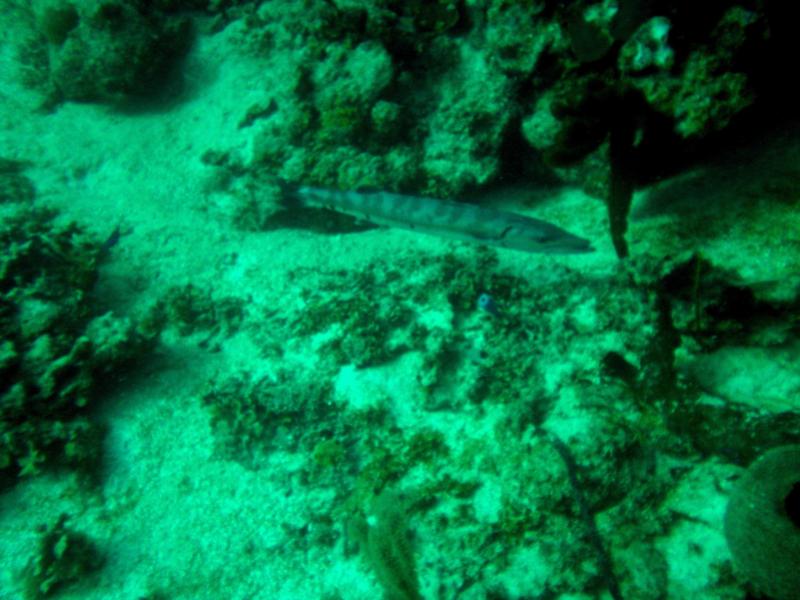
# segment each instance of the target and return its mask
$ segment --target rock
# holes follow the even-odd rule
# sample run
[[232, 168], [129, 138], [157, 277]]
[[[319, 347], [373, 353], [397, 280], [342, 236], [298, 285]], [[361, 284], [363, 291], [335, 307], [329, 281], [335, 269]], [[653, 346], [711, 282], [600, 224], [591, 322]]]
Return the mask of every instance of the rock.
[[772, 449], [756, 460], [734, 485], [725, 516], [724, 527], [735, 570], [754, 587], [757, 593], [767, 595], [775, 600], [800, 600], [800, 445], [789, 445]]

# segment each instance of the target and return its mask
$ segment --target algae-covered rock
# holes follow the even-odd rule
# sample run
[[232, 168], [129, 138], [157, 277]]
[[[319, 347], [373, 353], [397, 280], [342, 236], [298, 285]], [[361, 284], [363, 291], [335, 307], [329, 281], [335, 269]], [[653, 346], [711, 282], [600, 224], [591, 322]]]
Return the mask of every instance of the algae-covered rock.
[[[758, 79], [747, 56], [762, 33], [764, 25], [757, 14], [736, 5], [720, 15], [710, 32], [704, 32], [706, 39], [671, 41], [672, 23], [664, 16], [654, 17], [642, 25], [622, 47], [618, 60], [624, 81], [639, 90], [650, 108], [658, 112], [669, 115], [673, 119], [675, 132], [685, 138], [702, 137], [725, 128], [733, 118], [756, 101], [757, 95], [755, 83]], [[674, 46], [681, 50], [683, 55], [677, 62]]]
[[99, 459], [103, 428], [90, 417], [89, 408], [96, 399], [101, 382], [109, 375], [119, 371], [130, 359], [143, 353], [150, 347], [153, 337], [141, 333], [132, 323], [109, 314], [96, 315], [90, 297], [97, 278], [97, 265], [102, 248], [75, 224], [57, 224], [52, 213], [26, 209], [6, 214], [0, 231], [0, 363], [0, 473], [16, 475], [36, 474], [43, 466], [59, 464], [92, 472]]
[[767, 452], [752, 464], [733, 487], [725, 517], [725, 533], [736, 570], [744, 579], [754, 586], [756, 592], [767, 595], [775, 600], [798, 600], [800, 596], [800, 444], [775, 448]]
[[428, 134], [423, 142], [424, 154], [422, 168], [430, 179], [430, 194], [441, 197], [455, 195], [472, 186], [488, 183], [499, 175], [501, 166], [499, 152], [505, 131], [515, 112], [511, 80], [493, 66], [483, 52], [465, 45], [458, 50], [459, 56], [453, 69], [442, 78], [439, 87], [439, 100], [428, 121]]
[[248, 465], [256, 465], [271, 448], [294, 449], [299, 445], [310, 451], [313, 445], [311, 440], [320, 439], [314, 434], [322, 425], [324, 416], [331, 410], [330, 398], [331, 390], [328, 384], [306, 377], [294, 377], [286, 370], [273, 377], [256, 377], [249, 373], [240, 374], [212, 383], [202, 401], [208, 406], [220, 451], [227, 456], [241, 461]]
[[8, 202], [30, 202], [35, 198], [36, 192], [33, 182], [26, 176], [22, 172], [27, 165], [24, 161], [21, 161], [0, 157], [0, 204]]
[[187, 336], [203, 330], [213, 336], [219, 334], [226, 336], [233, 334], [238, 330], [244, 317], [244, 306], [240, 299], [229, 297], [218, 298], [213, 296], [210, 290], [203, 290], [191, 284], [180, 286], [172, 286], [152, 308], [147, 317], [148, 326], [154, 330], [161, 330], [167, 327], [174, 327], [180, 335]]
[[188, 20], [138, 8], [137, 4], [115, 0], [96, 0], [78, 3], [39, 0], [32, 6], [35, 37], [29, 40], [21, 52], [28, 58], [26, 81], [42, 89], [54, 100], [71, 100], [97, 102], [115, 102], [131, 98], [151, 95], [163, 87], [177, 61], [184, 56], [191, 42], [191, 29]]
[[67, 526], [68, 515], [62, 514], [54, 525], [43, 529], [39, 540], [38, 553], [29, 561], [23, 573], [24, 593], [26, 600], [37, 600], [50, 597], [63, 588], [76, 583], [86, 576], [99, 569], [102, 564], [102, 557], [94, 541], [87, 535]]
[[533, 71], [541, 55], [560, 40], [560, 29], [549, 20], [540, 16], [544, 9], [544, 2], [491, 2], [486, 11], [486, 39], [491, 58], [504, 71], [515, 74], [526, 74]]

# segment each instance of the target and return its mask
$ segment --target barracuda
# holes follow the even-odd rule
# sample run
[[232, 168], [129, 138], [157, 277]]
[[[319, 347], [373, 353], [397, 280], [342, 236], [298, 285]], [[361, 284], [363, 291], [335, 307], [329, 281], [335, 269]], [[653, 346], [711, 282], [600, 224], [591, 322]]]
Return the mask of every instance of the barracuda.
[[454, 239], [534, 253], [569, 254], [593, 252], [590, 242], [546, 221], [518, 214], [470, 204], [380, 191], [340, 191], [331, 189], [292, 185], [281, 181], [285, 205], [324, 208], [351, 215], [379, 225], [385, 225]]

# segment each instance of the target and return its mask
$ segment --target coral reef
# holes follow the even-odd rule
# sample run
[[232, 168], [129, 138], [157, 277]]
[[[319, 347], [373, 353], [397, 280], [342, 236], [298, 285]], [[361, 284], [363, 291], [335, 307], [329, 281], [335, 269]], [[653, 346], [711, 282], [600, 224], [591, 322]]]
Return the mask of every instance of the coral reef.
[[[217, 384], [205, 395], [216, 437], [231, 458], [253, 467], [269, 460], [265, 450], [287, 452], [302, 464], [300, 479], [336, 491], [328, 509], [335, 519], [364, 524], [369, 517], [370, 497], [401, 484], [413, 500], [409, 511], [420, 519], [418, 553], [447, 557], [449, 577], [445, 586], [477, 595], [519, 588], [504, 566], [533, 547], [553, 567], [545, 582], [535, 578], [514, 597], [575, 589], [602, 589], [618, 578], [621, 591], [665, 584], [657, 572], [631, 580], [636, 552], [628, 550], [631, 541], [662, 534], [673, 516], [647, 507], [664, 496], [673, 484], [672, 475], [655, 461], [657, 452], [687, 453], [688, 445], [670, 437], [671, 414], [679, 414], [686, 394], [674, 369], [675, 334], [655, 293], [645, 308], [640, 291], [620, 292], [621, 279], [607, 288], [560, 272], [560, 290], [499, 272], [493, 252], [472, 250], [428, 261], [414, 256], [412, 278], [399, 276], [412, 268], [400, 261], [373, 264], [367, 269], [314, 275], [309, 288], [297, 287], [299, 303], [284, 297], [284, 309], [270, 316], [262, 347], [276, 346], [269, 337], [292, 340], [264, 358], [281, 366], [277, 374], [258, 377], [247, 374]], [[456, 414], [465, 428], [482, 414], [494, 414], [491, 439], [465, 439], [435, 418], [409, 422], [395, 394], [403, 394], [397, 386], [375, 389], [367, 399], [350, 393], [349, 382], [374, 378], [383, 364], [414, 363], [410, 385], [423, 393], [403, 400], [437, 415]], [[624, 383], [602, 373], [603, 356], [612, 350], [635, 365]], [[570, 439], [571, 463], [582, 466], [580, 479], [573, 476], [540, 430]], [[568, 329], [577, 357], [573, 376], [545, 348], [560, 347]], [[403, 320], [369, 328], [384, 310], [366, 298], [383, 298], [403, 313]], [[503, 308], [502, 319], [478, 309], [477, 300], [487, 289]], [[483, 548], [479, 556], [459, 553], [460, 537], [452, 532], [463, 531], [470, 546]], [[375, 360], [363, 361], [362, 354], [336, 350], [370, 345]], [[611, 315], [598, 307], [597, 298], [613, 296], [617, 310]], [[576, 529], [572, 523], [581, 516], [594, 519], [595, 527]], [[629, 329], [636, 332], [622, 348], [615, 332]], [[335, 535], [328, 524], [315, 529], [326, 540]], [[418, 576], [426, 585], [434, 574], [427, 567]], [[601, 538], [609, 546], [609, 555], [597, 553]], [[312, 381], [333, 382], [322, 392]], [[646, 482], [647, 493], [627, 494]], [[415, 586], [393, 583], [409, 593]], [[313, 379], [287, 373], [313, 373]]]
[[[28, 82], [55, 101], [101, 101], [118, 109], [62, 105], [60, 114], [36, 115], [33, 149], [62, 138], [50, 127], [87, 113], [124, 141], [97, 127], [93, 145], [53, 174], [65, 152], [48, 149], [41, 165], [0, 158], [0, 475], [5, 483], [59, 465], [96, 473], [103, 431], [95, 416], [105, 390], [162, 338], [166, 365], [107, 413], [115, 458], [104, 501], [81, 506], [100, 531], [147, 543], [152, 516], [188, 498], [192, 514], [179, 514], [175, 546], [189, 558], [161, 579], [166, 552], [153, 553], [152, 577], [124, 596], [195, 596], [228, 586], [232, 596], [416, 599], [685, 598], [739, 598], [745, 587], [784, 600], [796, 598], [797, 576], [782, 561], [796, 560], [800, 369], [796, 236], [797, 150], [769, 166], [740, 159], [717, 195], [696, 192], [697, 180], [721, 183], [703, 171], [667, 192], [652, 188], [634, 200], [634, 191], [706, 159], [768, 121], [781, 93], [778, 51], [792, 49], [774, 1], [671, 3], [660, 0], [467, 0], [268, 0], [33, 0], [29, 14], [34, 37], [24, 49]], [[364, 228], [324, 211], [279, 212], [280, 178], [291, 183], [354, 190], [363, 186], [438, 197], [468, 197], [479, 187], [504, 204], [500, 184], [561, 178], [605, 199], [617, 264], [603, 248], [584, 262], [520, 257], [489, 249], [421, 242], [422, 253], [395, 236], [384, 250], [379, 234], [327, 236], [251, 233], [286, 226], [339, 234]], [[161, 294], [142, 322], [96, 310], [100, 266], [120, 237], [119, 227], [104, 244], [34, 205], [37, 186], [66, 204], [85, 188], [100, 197], [112, 180], [123, 192], [171, 188], [148, 177], [169, 171], [181, 235], [161, 236], [163, 205], [136, 204], [137, 233], [127, 267], [145, 265], [125, 301], [144, 303], [143, 288]], [[130, 100], [165, 89], [191, 42], [187, 18], [200, 25], [198, 100], [141, 119], [175, 145], [172, 164], [146, 170], [142, 188], [123, 179], [154, 156], [151, 141], [130, 140], [141, 122], [120, 110]], [[62, 518], [42, 532], [39, 552], [26, 571], [29, 598], [53, 595], [98, 566], [95, 545]], [[588, 202], [569, 195], [567, 209], [543, 202], [567, 221], [575, 214], [596, 229], [604, 221]], [[60, 498], [32, 509], [53, 517], [80, 494], [60, 488]], [[57, 477], [26, 480], [12, 492], [35, 497]], [[211, 525], [210, 514], [233, 517], [206, 537], [186, 534]], [[629, 213], [659, 217], [631, 224], [641, 244], [628, 249]], [[727, 489], [742, 466], [756, 460], [733, 488], [722, 534]], [[100, 155], [116, 143], [132, 146], [120, 161]], [[216, 201], [239, 232], [213, 221]], [[200, 175], [209, 179], [193, 187], [177, 177]], [[210, 430], [216, 451], [209, 461], [204, 443]], [[738, 244], [745, 230], [753, 230], [754, 245]], [[304, 579], [295, 592], [281, 577]], [[160, 545], [169, 522], [148, 543]], [[754, 185], [755, 170], [770, 181]]]
[[311, 2], [303, 14], [286, 3], [276, 2], [260, 7], [239, 43], [271, 64], [262, 98], [247, 109], [250, 144], [237, 160], [247, 178], [259, 179], [266, 171], [291, 182], [343, 189], [374, 187], [451, 199], [502, 180], [558, 178], [578, 184], [608, 204], [611, 237], [620, 259], [628, 255], [626, 238], [628, 215], [634, 190], [714, 154], [724, 147], [723, 133], [732, 128], [753, 134], [760, 119], [775, 119], [768, 106], [784, 102], [778, 89], [781, 72], [759, 66], [784, 42], [774, 9], [752, 2], [727, 8], [715, 2], [702, 7], [668, 6], [660, 2], [582, 2], [565, 5], [497, 0], [464, 5], [442, 2], [427, 6], [356, 2]]
[[112, 1], [81, 3], [37, 0], [28, 12], [32, 36], [19, 51], [28, 82], [48, 92], [51, 102], [66, 100], [113, 102], [148, 95], [179, 79], [177, 67], [192, 41], [188, 20], [177, 15], [184, 8], [201, 8], [218, 14], [220, 25], [239, 16], [238, 44], [268, 64], [258, 97], [242, 112], [241, 127], [251, 130], [240, 160], [246, 172], [257, 179], [264, 170], [290, 181], [347, 189], [368, 186], [452, 198], [500, 180], [559, 176], [608, 201], [613, 243], [621, 259], [628, 254], [625, 238], [632, 191], [719, 149], [723, 132], [734, 126], [757, 129], [758, 118], [771, 119], [768, 106], [784, 104], [779, 90], [781, 74], [768, 60], [787, 44], [778, 8], [752, 1], [729, 7], [714, 3], [701, 7], [669, 6], [661, 2], [581, 2], [563, 6], [541, 1], [519, 3], [496, 0], [475, 3], [309, 2], [302, 4], [278, 1], [227, 12], [225, 2], [162, 2], [143, 5]]
[[[427, 558], [416, 563], [423, 592], [434, 581], [475, 598], [484, 593], [515, 598], [608, 588], [619, 597], [659, 598], [669, 589], [690, 589], [667, 570], [668, 550], [654, 543], [694, 521], [672, 507], [676, 478], [691, 490], [692, 455], [706, 455], [740, 463], [765, 446], [798, 435], [800, 422], [789, 415], [705, 401], [691, 366], [715, 347], [743, 337], [746, 318], [725, 310], [732, 285], [726, 274], [697, 259], [638, 260], [632, 279], [622, 273], [611, 282], [591, 282], [556, 265], [557, 290], [543, 281], [527, 281], [500, 270], [494, 252], [467, 248], [433, 260], [417, 257], [350, 271], [318, 272], [295, 288], [296, 298], [282, 298], [282, 310], [265, 314], [263, 347], [267, 364], [281, 365], [276, 374], [258, 377], [248, 374], [220, 384], [206, 396], [217, 440], [228, 445], [228, 456], [247, 465], [265, 464], [264, 448], [287, 452], [301, 463], [300, 480], [332, 490], [329, 513], [365, 535], [371, 497], [401, 485], [413, 500], [409, 509], [415, 520], [415, 552]], [[446, 415], [457, 415], [458, 431], [492, 414], [491, 438], [465, 439], [453, 430]], [[410, 382], [378, 385], [383, 368], [409, 368]], [[552, 567], [523, 585], [517, 573], [529, 559]], [[701, 585], [732, 587], [718, 561]], [[478, 308], [482, 293], [489, 293], [502, 311], [500, 318]], [[321, 544], [331, 544], [337, 532], [314, 519]], [[428, 566], [435, 556], [449, 565], [446, 578]], [[425, 419], [409, 420], [406, 404], [427, 411]], [[568, 459], [549, 442], [559, 437], [569, 446]], [[463, 543], [482, 548], [480, 555], [459, 555]], [[314, 380], [288, 375], [286, 369], [299, 373], [314, 371]], [[781, 307], [773, 304], [760, 308], [765, 318]], [[552, 348], [571, 355], [566, 368]], [[757, 341], [765, 332], [757, 328], [745, 334]], [[321, 393], [313, 380], [332, 383]], [[581, 518], [588, 527], [574, 528], [575, 518]], [[758, 323], [776, 334], [767, 318]], [[640, 563], [643, 551], [649, 556], [647, 568]], [[384, 322], [384, 314], [403, 316]], [[372, 391], [362, 398], [361, 385]]]

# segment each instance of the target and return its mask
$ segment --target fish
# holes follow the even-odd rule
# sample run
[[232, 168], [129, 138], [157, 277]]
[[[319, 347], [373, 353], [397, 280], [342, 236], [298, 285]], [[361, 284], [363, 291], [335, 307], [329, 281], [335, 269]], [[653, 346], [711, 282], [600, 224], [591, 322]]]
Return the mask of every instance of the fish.
[[484, 291], [478, 298], [477, 303], [477, 307], [496, 318], [500, 318], [502, 314], [493, 297]]
[[552, 223], [520, 214], [467, 203], [368, 189], [349, 191], [299, 185], [279, 180], [282, 196], [282, 202], [285, 207], [324, 208], [353, 216], [378, 225], [383, 225], [475, 243], [533, 253], [558, 254], [581, 254], [595, 251], [590, 241], [571, 233]]

